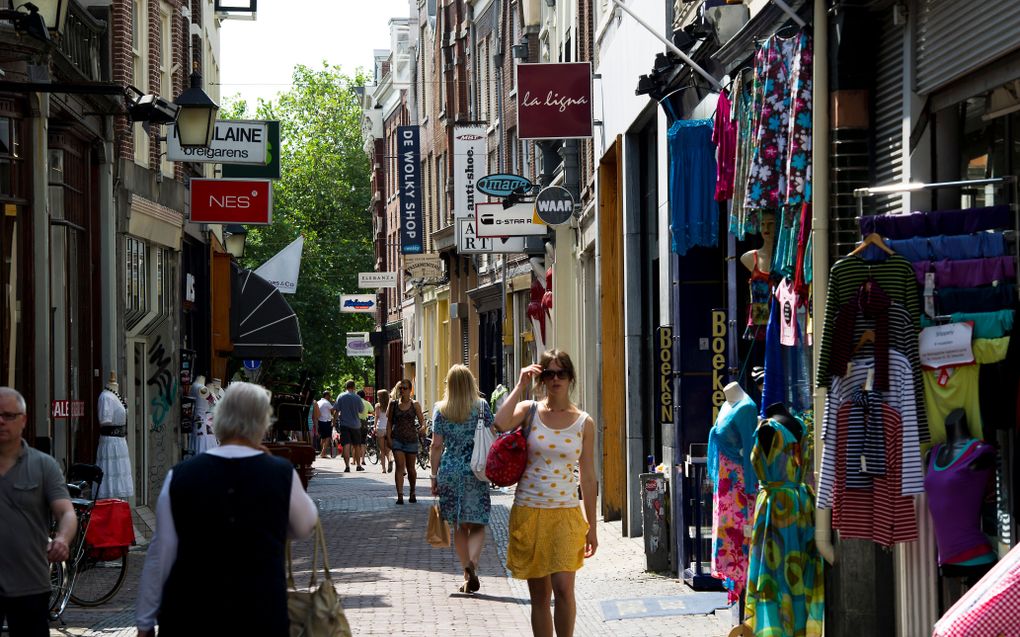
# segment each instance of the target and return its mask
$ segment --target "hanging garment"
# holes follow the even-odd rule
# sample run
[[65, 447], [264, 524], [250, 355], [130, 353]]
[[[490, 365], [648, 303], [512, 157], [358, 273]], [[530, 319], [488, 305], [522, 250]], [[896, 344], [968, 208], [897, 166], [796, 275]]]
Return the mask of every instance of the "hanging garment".
[[764, 417], [769, 406], [776, 403], [784, 403], [794, 412], [801, 413], [812, 409], [811, 386], [811, 363], [804, 342], [803, 332], [804, 328], [798, 320], [796, 324], [797, 333], [794, 347], [783, 346], [780, 342], [780, 317], [782, 313], [779, 307], [778, 299], [772, 298], [773, 305], [766, 332], [765, 347], [765, 372], [760, 413]]
[[719, 96], [716, 108], [712, 140], [716, 147], [717, 163], [717, 176], [715, 192], [716, 201], [729, 201], [733, 196], [733, 190], [736, 148], [737, 140], [737, 123], [732, 118], [732, 105], [726, 93], [722, 92]]
[[939, 260], [958, 260], [997, 257], [1005, 256], [1005, 239], [1001, 233], [991, 232], [981, 232], [968, 235], [940, 235], [929, 237], [917, 237], [906, 239], [889, 239], [885, 241], [889, 248], [913, 262]]
[[733, 194], [730, 207], [729, 232], [741, 240], [760, 231], [760, 220], [757, 210], [745, 206], [747, 180], [753, 143], [753, 137], [751, 132], [753, 116], [751, 106], [752, 97], [744, 73], [739, 73], [734, 80], [732, 92], [734, 97], [731, 108], [731, 119], [737, 126], [737, 135], [734, 168]]
[[778, 302], [780, 313], [780, 344], [784, 346], [793, 346], [797, 344], [797, 325], [798, 311], [802, 306], [802, 301], [793, 283], [785, 278], [777, 285], [775, 294]]
[[1005, 309], [1011, 308], [1017, 297], [1016, 284], [1001, 284], [972, 288], [963, 288], [943, 287], [935, 291], [939, 314], [945, 315], [963, 312], [993, 312]]
[[931, 272], [934, 276], [935, 287], [976, 287], [1016, 279], [1016, 258], [1011, 256], [984, 258], [980, 259], [929, 261], [912, 263], [919, 286], [925, 286], [925, 275]]
[[[814, 499], [811, 490], [804, 482], [804, 472], [810, 470], [810, 464], [803, 455], [804, 445], [785, 426], [773, 419], [767, 419], [758, 429], [752, 460], [760, 485], [755, 508], [746, 596], [746, 620], [757, 637], [816, 637], [821, 635], [824, 611], [823, 566], [814, 541]], [[762, 446], [761, 429], [771, 428], [774, 434], [769, 449]]]
[[801, 296], [806, 296], [807, 286], [812, 282], [813, 274], [811, 263], [812, 253], [811, 229], [812, 225], [812, 204], [805, 202], [801, 208], [801, 216], [797, 240], [797, 253], [795, 261], [794, 278], [794, 284]]
[[714, 247], [718, 243], [719, 207], [714, 198], [716, 171], [715, 149], [712, 144], [712, 120], [678, 120], [670, 126], [667, 136], [669, 154], [670, 224], [671, 250], [682, 257], [693, 246]]
[[831, 359], [827, 368], [829, 374], [837, 376], [845, 376], [847, 365], [854, 353], [853, 349], [858, 342], [849, 338], [859, 317], [871, 320], [875, 323], [873, 352], [877, 362], [874, 381], [874, 388], [885, 392], [889, 387], [888, 372], [889, 336], [889, 309], [891, 300], [878, 284], [873, 282], [864, 282], [854, 300], [838, 309], [835, 325], [836, 338], [833, 343]]
[[985, 467], [974, 466], [975, 462], [984, 457], [995, 458], [995, 450], [991, 446], [974, 439], [944, 466], [939, 465], [938, 456], [944, 445], [935, 445], [930, 452], [925, 484], [930, 509], [934, 526], [940, 565], [966, 563], [980, 558], [993, 556], [993, 549], [981, 527], [981, 508], [995, 471], [993, 462], [987, 462]]
[[983, 434], [983, 421], [980, 405], [980, 392], [979, 388], [980, 370], [983, 364], [996, 363], [1005, 359], [1009, 346], [1010, 336], [994, 339], [974, 339], [973, 346], [975, 364], [957, 367], [922, 371], [925, 389], [925, 405], [927, 410], [932, 441], [937, 443], [946, 442], [945, 420], [949, 413], [958, 408], [965, 410], [969, 429], [973, 438], [980, 439]]
[[759, 260], [759, 252], [755, 249], [753, 266], [749, 280], [750, 303], [748, 309], [748, 319], [744, 335], [744, 339], [761, 341], [765, 340], [765, 332], [769, 321], [771, 297], [772, 293], [769, 273], [761, 270]]
[[[1010, 309], [991, 312], [968, 312], [956, 313], [949, 315], [949, 323], [969, 322], [973, 324], [973, 339], [995, 339], [1003, 337], [1012, 331], [1015, 320], [1015, 311]], [[921, 316], [921, 327], [930, 327], [937, 324], [927, 317]]]
[[894, 240], [941, 235], [964, 235], [989, 230], [1013, 227], [1013, 215], [1008, 204], [990, 207], [885, 215], [863, 216], [860, 221], [862, 238], [876, 232], [883, 237]]

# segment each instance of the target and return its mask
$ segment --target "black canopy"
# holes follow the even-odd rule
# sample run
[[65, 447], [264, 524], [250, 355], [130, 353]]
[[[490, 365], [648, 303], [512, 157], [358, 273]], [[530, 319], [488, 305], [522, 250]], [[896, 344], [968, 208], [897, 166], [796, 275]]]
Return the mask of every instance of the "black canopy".
[[249, 359], [301, 359], [303, 349], [298, 318], [279, 290], [273, 285], [250, 270], [241, 270], [235, 263], [233, 271], [231, 314], [231, 330], [234, 357]]

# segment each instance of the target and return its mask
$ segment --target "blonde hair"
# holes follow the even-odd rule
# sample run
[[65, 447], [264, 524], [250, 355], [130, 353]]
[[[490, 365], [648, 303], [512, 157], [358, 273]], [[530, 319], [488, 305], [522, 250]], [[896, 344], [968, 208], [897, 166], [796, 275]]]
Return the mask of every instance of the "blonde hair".
[[437, 408], [448, 421], [459, 423], [467, 421], [479, 400], [479, 394], [476, 380], [468, 367], [458, 364], [451, 367], [447, 375], [444, 399], [437, 404]]
[[388, 391], [384, 389], [380, 389], [377, 393], [378, 404], [380, 409], [385, 412], [388, 407], [390, 400]]

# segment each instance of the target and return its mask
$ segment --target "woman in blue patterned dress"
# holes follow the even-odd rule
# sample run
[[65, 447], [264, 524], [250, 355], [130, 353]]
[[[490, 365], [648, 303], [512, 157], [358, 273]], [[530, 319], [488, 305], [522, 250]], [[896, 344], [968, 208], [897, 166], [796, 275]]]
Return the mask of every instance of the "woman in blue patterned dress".
[[470, 370], [462, 365], [454, 365], [447, 374], [445, 399], [437, 403], [433, 419], [433, 440], [430, 452], [433, 475], [431, 480], [432, 494], [439, 497], [441, 514], [454, 528], [454, 548], [464, 570], [465, 583], [459, 588], [460, 592], [475, 593], [481, 586], [477, 576], [478, 563], [485, 538], [485, 527], [489, 524], [490, 502], [488, 483], [477, 479], [470, 466], [476, 425], [481, 420], [488, 429], [492, 427], [492, 414], [486, 402], [480, 399], [476, 381]]

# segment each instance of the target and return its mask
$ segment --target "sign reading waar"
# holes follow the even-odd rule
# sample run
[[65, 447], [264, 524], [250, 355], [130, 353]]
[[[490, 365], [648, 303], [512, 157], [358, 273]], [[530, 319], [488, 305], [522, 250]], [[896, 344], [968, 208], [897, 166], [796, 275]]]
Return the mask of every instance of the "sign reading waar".
[[262, 165], [266, 164], [267, 125], [265, 121], [250, 121], [218, 120], [215, 125], [213, 140], [208, 147], [185, 148], [180, 145], [176, 125], [169, 126], [167, 130], [167, 159], [171, 161], [180, 161], [204, 163], [256, 164]]

